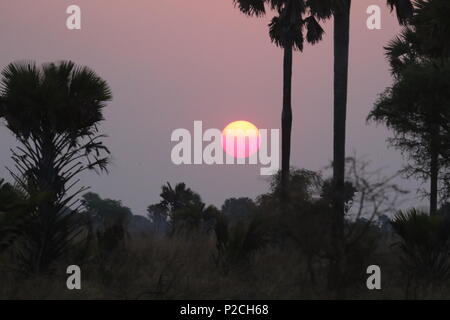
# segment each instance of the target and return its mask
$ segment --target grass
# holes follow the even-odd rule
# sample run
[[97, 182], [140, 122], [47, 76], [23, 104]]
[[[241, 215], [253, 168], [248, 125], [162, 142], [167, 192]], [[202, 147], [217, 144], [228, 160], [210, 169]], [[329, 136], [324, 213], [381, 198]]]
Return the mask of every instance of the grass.
[[[125, 247], [105, 255], [98, 253], [80, 265], [82, 272], [82, 290], [67, 290], [65, 269], [71, 264], [70, 259], [54, 265], [54, 272], [48, 276], [24, 277], [10, 270], [4, 269], [0, 276], [0, 299], [6, 299], [327, 299], [332, 297], [326, 289], [326, 264], [318, 258], [313, 265], [317, 283], [312, 282], [308, 272], [305, 258], [298, 249], [291, 245], [280, 247], [268, 246], [256, 251], [245, 260], [235, 264], [225, 271], [218, 266], [214, 257], [216, 253], [215, 240], [212, 236], [200, 235], [190, 237], [182, 236], [170, 237], [138, 236], [128, 239]], [[382, 267], [382, 290], [369, 291], [365, 286], [366, 278], [362, 276], [359, 280], [350, 284], [347, 289], [347, 299], [405, 299], [405, 285], [399, 272], [396, 249], [386, 244], [373, 255], [373, 260]], [[449, 285], [445, 284], [442, 288], [424, 292], [420, 298], [449, 298]], [[7, 261], [5, 255], [1, 261], [4, 266]]]

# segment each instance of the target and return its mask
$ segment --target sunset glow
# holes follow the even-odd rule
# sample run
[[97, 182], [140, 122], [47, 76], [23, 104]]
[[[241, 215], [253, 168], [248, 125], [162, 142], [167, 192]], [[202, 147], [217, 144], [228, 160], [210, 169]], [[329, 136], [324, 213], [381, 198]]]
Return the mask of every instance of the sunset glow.
[[259, 131], [257, 127], [253, 124], [247, 121], [239, 120], [241, 121], [235, 121], [227, 125], [222, 132], [222, 146], [225, 152], [235, 158], [247, 158], [251, 156], [257, 152], [259, 148], [260, 144]]

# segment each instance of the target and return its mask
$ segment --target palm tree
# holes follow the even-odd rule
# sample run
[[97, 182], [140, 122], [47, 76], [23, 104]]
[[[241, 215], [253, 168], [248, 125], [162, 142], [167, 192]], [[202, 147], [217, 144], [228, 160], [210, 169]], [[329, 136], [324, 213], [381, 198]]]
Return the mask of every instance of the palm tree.
[[413, 209], [406, 212], [399, 211], [391, 223], [394, 231], [398, 236], [400, 240], [397, 244], [400, 250], [401, 270], [406, 278], [405, 281], [408, 285], [406, 289], [407, 298], [417, 298], [417, 290], [421, 287], [424, 289], [435, 286], [439, 286], [450, 278], [450, 254], [448, 245], [450, 238], [450, 233], [448, 232], [450, 220], [442, 216], [430, 216], [424, 212]]
[[160, 203], [161, 206], [167, 209], [169, 213], [173, 212], [179, 209], [199, 204], [203, 204], [202, 203], [201, 197], [194, 191], [187, 187], [185, 183], [179, 183], [175, 185], [174, 189], [168, 181], [167, 184], [162, 186], [162, 191], [160, 195], [162, 199]]
[[[319, 2], [311, 2], [312, 10], [319, 16], [323, 18], [334, 16], [334, 105], [333, 109], [334, 117], [333, 148], [333, 180], [335, 192], [334, 198], [334, 214], [333, 233], [336, 240], [336, 244], [343, 242], [343, 237], [345, 209], [344, 191], [345, 187], [345, 159], [346, 125], [348, 82], [349, 48], [350, 22], [351, 0], [323, 0]], [[398, 19], [401, 24], [405, 24], [412, 15], [413, 9], [412, 0], [387, 0], [387, 4], [393, 9], [396, 9]], [[330, 278], [339, 279], [340, 275], [334, 275]]]
[[420, 39], [421, 45], [420, 49], [421, 53], [426, 54], [436, 59], [440, 60], [450, 56], [450, 41], [448, 41], [450, 30], [450, 19], [447, 18], [450, 11], [450, 2], [446, 0], [415, 0], [415, 14], [411, 24], [415, 27], [415, 32]]
[[[351, 0], [330, 0], [334, 6], [334, 71], [334, 132], [333, 173], [333, 178], [337, 192], [336, 211], [341, 217], [344, 215], [344, 205], [342, 197], [339, 196], [339, 190], [344, 190], [345, 172], [345, 155], [346, 127], [347, 100], [348, 88], [349, 41], [350, 23]], [[396, 9], [398, 19], [401, 24], [405, 24], [412, 15], [413, 9], [412, 0], [387, 0], [387, 4], [391, 7], [391, 10]], [[343, 217], [339, 222], [340, 230], [343, 226]]]
[[[281, 193], [282, 205], [288, 201], [288, 187], [290, 164], [291, 138], [292, 122], [292, 77], [293, 55], [293, 50], [303, 51], [305, 39], [309, 44], [314, 44], [321, 40], [324, 32], [310, 9], [309, 4], [321, 0], [233, 0], [234, 2], [243, 13], [250, 16], [262, 16], [266, 14], [266, 4], [277, 13], [269, 25], [269, 33], [272, 43], [284, 49], [283, 70], [283, 102], [281, 122], [282, 134], [282, 155], [281, 178]], [[306, 28], [306, 37], [302, 31]]]
[[25, 236], [18, 255], [30, 272], [44, 272], [56, 258], [64, 254], [79, 230], [73, 222], [78, 207], [71, 209], [77, 202], [77, 196], [87, 188], [80, 186], [77, 190], [71, 191], [78, 181], [75, 177], [87, 170], [106, 170], [109, 158], [109, 151], [101, 141], [104, 136], [98, 133], [97, 124], [103, 120], [102, 110], [111, 98], [111, 93], [107, 83], [87, 67], [78, 67], [72, 62], [65, 62], [45, 64], [39, 67], [33, 62], [10, 63], [1, 73], [0, 86], [0, 116], [5, 120], [7, 127], [18, 140], [19, 146], [11, 152], [15, 165], [15, 170], [10, 172], [18, 186], [31, 198], [39, 195], [43, 200], [39, 202], [31, 213], [33, 222], [27, 225], [24, 231]]
[[177, 218], [175, 216], [177, 212], [189, 212], [188, 209], [197, 208], [204, 208], [205, 206], [199, 194], [187, 187], [185, 183], [177, 183], [174, 188], [168, 181], [167, 184], [162, 186], [160, 196], [161, 199], [159, 203], [152, 204], [147, 209], [149, 219], [151, 219], [157, 229], [166, 228], [169, 223], [172, 227], [171, 233], [175, 231], [175, 226]]

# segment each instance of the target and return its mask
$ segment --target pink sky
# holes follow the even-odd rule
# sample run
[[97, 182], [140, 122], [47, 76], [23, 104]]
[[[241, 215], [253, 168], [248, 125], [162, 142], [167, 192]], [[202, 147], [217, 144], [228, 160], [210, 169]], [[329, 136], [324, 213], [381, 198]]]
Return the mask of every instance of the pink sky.
[[[280, 124], [282, 84], [282, 51], [269, 42], [267, 25], [268, 19], [247, 18], [234, 8], [231, 0], [173, 0], [163, 1], [141, 0], [76, 0], [72, 1], [48, 0], [3, 0], [0, 5], [0, 67], [14, 60], [30, 59], [42, 62], [66, 59], [90, 66], [109, 82], [115, 99], [107, 108], [103, 128], [110, 137], [105, 141], [111, 148], [114, 160], [109, 176], [88, 175], [82, 180], [102, 196], [120, 199], [137, 214], [143, 214], [147, 205], [157, 201], [161, 185], [167, 181], [174, 183], [183, 181], [200, 193], [206, 202], [219, 205], [230, 196], [255, 196], [267, 191], [267, 181], [259, 175], [259, 167], [237, 166], [174, 166], [170, 160], [170, 133], [177, 128], [193, 129], [193, 120], [202, 120], [206, 127], [222, 129], [228, 122], [244, 119], [252, 122], [260, 128], [278, 128]], [[362, 155], [372, 159], [375, 167], [387, 167], [387, 174], [401, 167], [401, 157], [397, 151], [387, 149], [385, 142], [387, 135], [385, 128], [366, 125], [365, 119], [377, 96], [391, 81], [382, 48], [399, 30], [394, 15], [390, 14], [384, 0], [353, 0], [348, 117], [348, 153]], [[325, 40], [314, 47], [306, 46], [304, 53], [294, 54], [293, 109], [294, 113], [292, 165], [317, 171], [330, 164], [332, 152], [332, 24], [327, 22]], [[8, 177], [4, 164], [11, 164], [7, 147], [15, 145], [6, 128], [0, 128], [0, 177]], [[76, 4], [82, 8], [82, 31], [70, 31], [65, 28], [66, 6]], [[382, 30], [369, 31], [366, 26], [366, 7], [378, 3], [382, 9]]]

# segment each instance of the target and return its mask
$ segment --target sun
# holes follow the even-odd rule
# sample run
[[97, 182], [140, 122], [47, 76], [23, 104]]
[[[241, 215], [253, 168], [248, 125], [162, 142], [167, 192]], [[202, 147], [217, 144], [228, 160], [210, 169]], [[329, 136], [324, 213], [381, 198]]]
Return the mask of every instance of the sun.
[[229, 155], [235, 158], [247, 158], [251, 156], [257, 152], [259, 148], [260, 144], [260, 137], [258, 128], [250, 122], [242, 120], [232, 122], [225, 127], [222, 132], [222, 146], [225, 152]]

